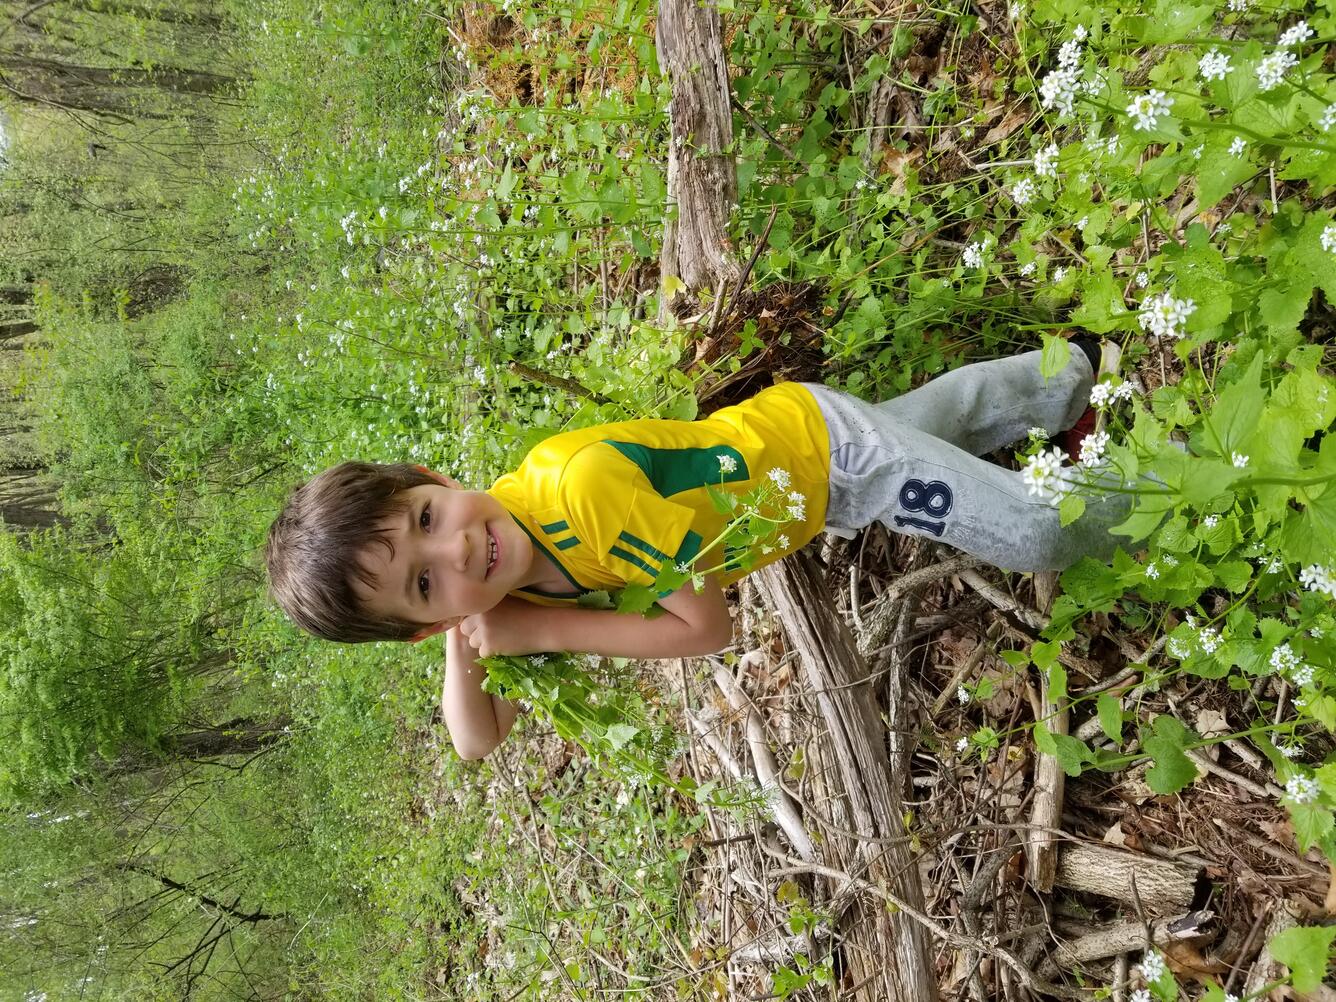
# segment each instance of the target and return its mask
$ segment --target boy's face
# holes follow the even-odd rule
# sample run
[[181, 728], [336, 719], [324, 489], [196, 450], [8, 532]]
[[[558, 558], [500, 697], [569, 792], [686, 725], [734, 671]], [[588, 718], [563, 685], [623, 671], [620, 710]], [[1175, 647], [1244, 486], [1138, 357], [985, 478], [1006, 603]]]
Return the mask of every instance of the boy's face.
[[498, 501], [484, 492], [467, 491], [454, 481], [434, 473], [440, 482], [406, 489], [407, 512], [386, 523], [386, 536], [394, 547], [393, 559], [384, 545], [374, 541], [361, 555], [361, 564], [377, 578], [374, 590], [354, 579], [353, 586], [370, 612], [424, 625], [413, 641], [453, 627], [464, 617], [493, 609], [510, 591], [529, 583], [533, 552], [529, 538]]

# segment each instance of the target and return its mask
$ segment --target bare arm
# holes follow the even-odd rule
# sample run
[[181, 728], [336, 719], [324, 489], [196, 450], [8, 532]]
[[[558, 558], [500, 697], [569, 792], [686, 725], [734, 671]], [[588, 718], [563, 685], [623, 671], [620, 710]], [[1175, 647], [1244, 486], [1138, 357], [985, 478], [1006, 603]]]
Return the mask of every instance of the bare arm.
[[639, 658], [682, 657], [716, 652], [730, 642], [733, 628], [723, 591], [712, 576], [707, 576], [702, 593], [696, 594], [689, 585], [660, 600], [665, 613], [653, 619], [613, 611], [562, 607], [544, 607], [510, 598], [487, 613], [466, 618], [461, 627], [465, 642], [475, 656], [561, 651]]
[[457, 753], [464, 759], [482, 759], [506, 738], [518, 713], [518, 705], [482, 691], [481, 686], [486, 670], [476, 662], [477, 653], [456, 627], [446, 632], [445, 643], [445, 677], [442, 695], [442, 706], [446, 725]]

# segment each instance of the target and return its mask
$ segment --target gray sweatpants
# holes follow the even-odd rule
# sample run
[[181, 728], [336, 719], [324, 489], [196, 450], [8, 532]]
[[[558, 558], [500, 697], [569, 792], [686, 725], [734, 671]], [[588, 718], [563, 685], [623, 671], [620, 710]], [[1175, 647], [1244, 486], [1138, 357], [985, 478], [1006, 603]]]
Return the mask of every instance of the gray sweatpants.
[[831, 454], [827, 530], [847, 538], [876, 520], [895, 532], [932, 537], [1002, 568], [1020, 571], [1062, 569], [1085, 555], [1106, 557], [1116, 546], [1107, 529], [1127, 517], [1127, 494], [1088, 498], [1086, 515], [1071, 525], [1061, 528], [1056, 506], [1029, 494], [1019, 474], [976, 457], [1023, 438], [1035, 425], [1053, 434], [1071, 427], [1086, 409], [1094, 374], [1085, 353], [1075, 349], [1068, 367], [1046, 382], [1040, 375], [1040, 352], [964, 366], [894, 399], [874, 404], [819, 384], [806, 384], [815, 396], [829, 428]]

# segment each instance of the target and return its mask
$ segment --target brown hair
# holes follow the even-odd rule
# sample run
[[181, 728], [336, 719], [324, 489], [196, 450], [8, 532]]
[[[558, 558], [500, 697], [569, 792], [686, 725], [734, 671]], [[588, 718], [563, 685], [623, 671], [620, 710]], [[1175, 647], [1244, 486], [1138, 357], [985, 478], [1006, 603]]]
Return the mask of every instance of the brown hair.
[[293, 491], [269, 531], [264, 554], [270, 581], [270, 595], [298, 627], [322, 639], [351, 644], [379, 640], [408, 640], [423, 625], [369, 614], [352, 586], [354, 577], [368, 587], [375, 587], [375, 579], [358, 557], [376, 539], [390, 545], [384, 534], [384, 524], [407, 511], [406, 489], [436, 482], [422, 467], [406, 464], [382, 464], [346, 462], [322, 472]]

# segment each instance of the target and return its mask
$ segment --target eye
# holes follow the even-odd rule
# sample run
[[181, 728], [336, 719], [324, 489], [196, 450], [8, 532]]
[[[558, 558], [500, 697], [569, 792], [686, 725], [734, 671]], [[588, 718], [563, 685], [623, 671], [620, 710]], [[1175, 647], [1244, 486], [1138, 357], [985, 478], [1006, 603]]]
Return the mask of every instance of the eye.
[[430, 584], [427, 573], [423, 572], [419, 577], [418, 584], [420, 592], [425, 599], [428, 595], [430, 588]]
[[419, 518], [419, 525], [423, 530], [430, 531], [431, 518], [430, 505], [428, 505], [423, 508]]

